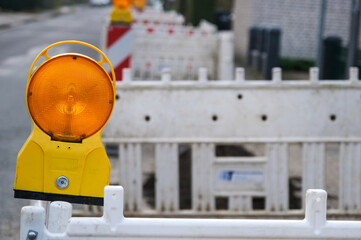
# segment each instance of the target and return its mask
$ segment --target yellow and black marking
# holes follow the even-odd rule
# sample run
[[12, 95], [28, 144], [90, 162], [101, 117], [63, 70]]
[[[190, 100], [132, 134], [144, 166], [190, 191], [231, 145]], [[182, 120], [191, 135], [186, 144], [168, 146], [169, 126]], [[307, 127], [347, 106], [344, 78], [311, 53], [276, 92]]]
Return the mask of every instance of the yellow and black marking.
[[39, 200], [50, 201], [63, 201], [80, 204], [97, 205], [103, 206], [103, 198], [101, 197], [90, 197], [71, 195], [57, 194], [47, 193], [28, 191], [18, 190], [14, 190], [14, 197], [16, 198], [29, 199]]

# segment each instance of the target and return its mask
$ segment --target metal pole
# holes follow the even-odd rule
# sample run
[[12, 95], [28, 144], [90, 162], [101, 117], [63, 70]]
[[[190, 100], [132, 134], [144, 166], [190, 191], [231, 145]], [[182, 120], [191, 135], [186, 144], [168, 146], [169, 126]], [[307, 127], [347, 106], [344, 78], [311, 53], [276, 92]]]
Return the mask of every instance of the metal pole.
[[350, 33], [349, 36], [350, 36], [348, 50], [348, 57], [347, 64], [346, 75], [348, 75], [348, 71], [347, 70], [351, 67], [356, 65], [357, 58], [358, 44], [359, 27], [360, 9], [360, 1], [358, 0], [353, 0], [353, 3], [351, 13]]
[[326, 10], [327, 4], [327, 0], [322, 0], [321, 4], [320, 13], [319, 23], [318, 42], [318, 48], [317, 57], [316, 66], [319, 67], [321, 66], [322, 56], [322, 42], [324, 30], [325, 20]]

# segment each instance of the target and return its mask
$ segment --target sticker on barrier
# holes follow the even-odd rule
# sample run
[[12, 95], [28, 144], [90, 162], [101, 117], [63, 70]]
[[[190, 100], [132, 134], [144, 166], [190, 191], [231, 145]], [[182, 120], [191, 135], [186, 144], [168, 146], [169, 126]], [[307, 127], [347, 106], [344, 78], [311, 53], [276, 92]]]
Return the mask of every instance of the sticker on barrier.
[[231, 182], [243, 182], [256, 183], [263, 182], [264, 178], [264, 176], [263, 172], [259, 171], [243, 171], [225, 170], [221, 170], [218, 175], [220, 181]]

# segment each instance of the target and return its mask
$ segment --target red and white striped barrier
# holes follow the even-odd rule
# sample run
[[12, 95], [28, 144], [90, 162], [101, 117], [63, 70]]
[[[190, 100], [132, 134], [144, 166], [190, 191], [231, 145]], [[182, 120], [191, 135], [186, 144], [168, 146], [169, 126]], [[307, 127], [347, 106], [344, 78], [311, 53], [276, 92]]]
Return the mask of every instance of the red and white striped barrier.
[[108, 25], [105, 27], [106, 31], [103, 49], [107, 54], [115, 69], [117, 80], [121, 80], [122, 76], [122, 69], [127, 67], [132, 69], [132, 78], [146, 80], [159, 79], [163, 69], [169, 69], [175, 79], [195, 80], [197, 76], [197, 69], [203, 67], [209, 68], [208, 75], [210, 79], [233, 79], [233, 42], [232, 37], [227, 38], [221, 37], [217, 31], [215, 26], [203, 20], [198, 27], [185, 26], [183, 17], [175, 12], [149, 11], [146, 10], [142, 13], [136, 13], [133, 17], [133, 22], [130, 30], [120, 26]]
[[131, 63], [133, 32], [130, 26], [113, 25], [109, 25], [107, 29], [106, 48], [106, 52], [108, 57], [114, 68], [117, 80], [122, 81], [122, 68], [129, 68]]

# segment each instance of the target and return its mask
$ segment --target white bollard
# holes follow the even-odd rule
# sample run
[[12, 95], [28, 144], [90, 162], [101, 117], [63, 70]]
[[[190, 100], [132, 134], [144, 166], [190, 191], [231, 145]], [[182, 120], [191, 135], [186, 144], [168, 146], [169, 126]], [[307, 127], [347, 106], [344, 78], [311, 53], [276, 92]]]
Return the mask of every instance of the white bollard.
[[228, 32], [220, 32], [219, 35], [219, 42], [218, 63], [218, 79], [221, 80], [229, 80], [233, 79], [233, 71], [234, 67], [233, 63], [234, 55], [234, 37], [232, 32], [230, 31], [226, 31]]

